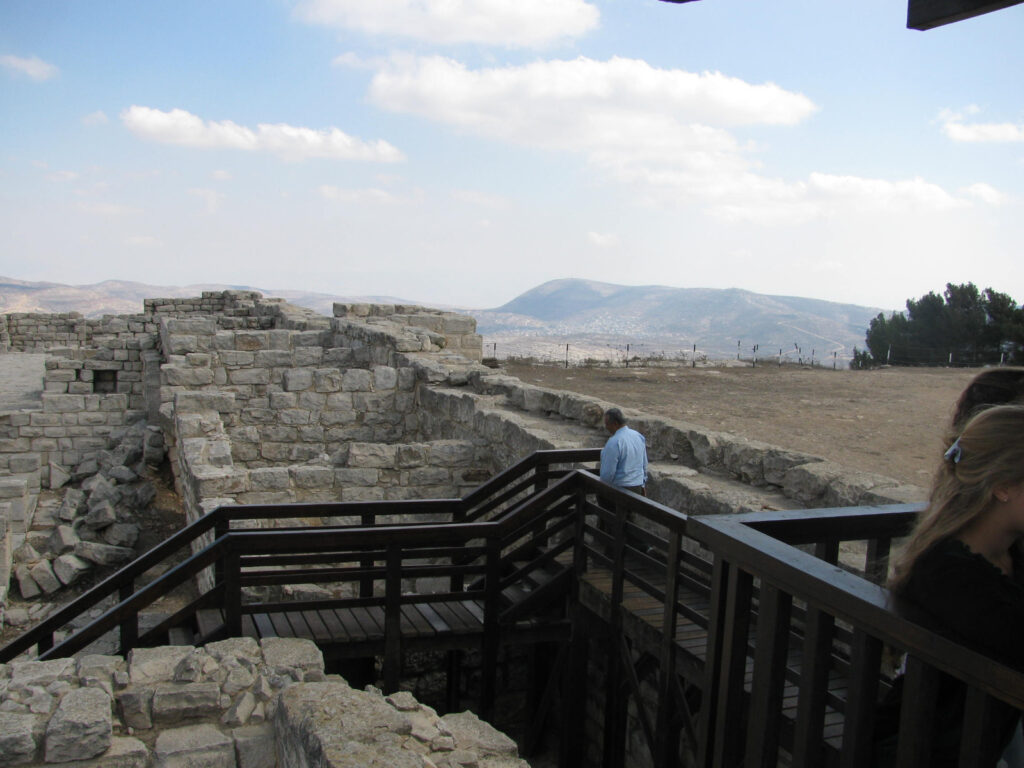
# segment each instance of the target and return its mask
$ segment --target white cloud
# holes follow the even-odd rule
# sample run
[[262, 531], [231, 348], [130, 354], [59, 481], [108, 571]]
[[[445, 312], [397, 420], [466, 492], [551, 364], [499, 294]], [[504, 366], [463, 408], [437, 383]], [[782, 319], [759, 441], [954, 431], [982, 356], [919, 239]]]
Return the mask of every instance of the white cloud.
[[965, 123], [965, 116], [980, 113], [979, 108], [973, 105], [962, 112], [943, 110], [940, 114], [939, 118], [943, 126], [943, 131], [948, 138], [958, 142], [979, 143], [984, 142], [1003, 143], [1020, 142], [1024, 141], [1024, 124], [1002, 123]]
[[149, 248], [159, 246], [163, 244], [158, 238], [146, 235], [138, 235], [125, 238], [125, 244], [132, 247]]
[[840, 204], [845, 208], [899, 212], [909, 210], [924, 210], [941, 211], [964, 207], [967, 203], [951, 195], [939, 186], [917, 178], [909, 180], [893, 181], [820, 173], [811, 173], [809, 179], [811, 190], [819, 194], [822, 200]]
[[74, 171], [66, 170], [57, 171], [49, 175], [49, 179], [56, 181], [65, 181], [69, 182], [76, 181], [80, 176], [80, 174]]
[[100, 109], [82, 117], [81, 122], [85, 125], [93, 126], [94, 125], [103, 125], [108, 123], [109, 119], [105, 113]]
[[214, 170], [211, 175], [213, 179], [220, 181], [230, 180], [232, 176], [230, 172], [222, 169]]
[[799, 222], [847, 211], [945, 211], [969, 206], [968, 202], [923, 179], [887, 180], [814, 172], [801, 181], [772, 178], [760, 171], [751, 145], [734, 133], [749, 125], [794, 126], [818, 109], [809, 98], [771, 83], [756, 84], [715, 72], [696, 73], [655, 68], [643, 60], [616, 58], [605, 61], [589, 59], [539, 61], [524, 65], [473, 70], [451, 58], [395, 56], [371, 79], [370, 99], [380, 107], [396, 112], [411, 113], [489, 138], [546, 150], [579, 153], [594, 167], [615, 180], [637, 187], [639, 201], [664, 206], [700, 204], [715, 217], [764, 223]]
[[59, 73], [59, 68], [35, 56], [26, 58], [8, 54], [0, 56], [0, 66], [12, 74], [22, 75], [37, 81], [44, 81], [56, 77]]
[[377, 188], [357, 189], [349, 189], [328, 185], [320, 185], [319, 190], [320, 194], [326, 199], [339, 202], [350, 203], [360, 203], [391, 204], [399, 202], [399, 198], [388, 192]]
[[223, 195], [219, 192], [215, 190], [204, 188], [192, 188], [188, 190], [189, 194], [193, 195], [201, 199], [205, 205], [205, 210], [207, 214], [212, 214], [216, 213]]
[[142, 138], [158, 142], [198, 148], [272, 152], [288, 159], [322, 158], [384, 162], [396, 162], [404, 159], [402, 153], [388, 142], [381, 140], [366, 142], [348, 135], [336, 128], [319, 130], [282, 124], [259, 124], [255, 130], [227, 120], [218, 122], [208, 121], [184, 110], [174, 109], [168, 112], [148, 107], [134, 105], [121, 113], [122, 122], [131, 131]]
[[308, 22], [355, 30], [366, 34], [404, 37], [440, 44], [470, 43], [511, 47], [534, 47], [550, 45], [564, 39], [577, 37], [597, 28], [600, 16], [598, 9], [584, 0], [303, 0], [298, 7], [298, 15]]
[[486, 208], [498, 210], [506, 208], [508, 204], [508, 200], [501, 196], [485, 193], [477, 190], [457, 189], [451, 191], [451, 197], [456, 201]]
[[998, 206], [1006, 202], [1006, 195], [996, 189], [990, 185], [980, 182], [971, 185], [962, 190], [963, 193], [990, 205]]
[[607, 248], [616, 246], [618, 244], [619, 240], [618, 236], [611, 234], [604, 234], [591, 231], [587, 233], [587, 238], [590, 243], [596, 247], [601, 248]]
[[136, 214], [139, 212], [137, 208], [120, 204], [100, 202], [83, 202], [78, 205], [79, 209], [87, 213], [96, 215], [105, 216], [116, 217]]

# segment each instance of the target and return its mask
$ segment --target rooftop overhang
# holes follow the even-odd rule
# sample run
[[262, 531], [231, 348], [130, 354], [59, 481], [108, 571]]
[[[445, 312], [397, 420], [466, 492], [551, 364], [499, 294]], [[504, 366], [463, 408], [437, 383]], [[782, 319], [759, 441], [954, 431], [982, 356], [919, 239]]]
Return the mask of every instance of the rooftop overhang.
[[[907, 28], [925, 30], [959, 21], [1018, 4], [1024, 0], [908, 0]], [[680, 3], [695, 1], [693, 0], [661, 0], [665, 2]]]

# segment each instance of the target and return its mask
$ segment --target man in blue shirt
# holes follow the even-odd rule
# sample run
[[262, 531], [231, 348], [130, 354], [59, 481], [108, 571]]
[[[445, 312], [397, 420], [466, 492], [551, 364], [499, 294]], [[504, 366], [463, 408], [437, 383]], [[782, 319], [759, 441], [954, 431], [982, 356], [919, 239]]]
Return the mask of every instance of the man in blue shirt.
[[600, 480], [622, 489], [645, 495], [645, 488], [648, 464], [646, 450], [646, 442], [644, 436], [626, 425], [626, 420], [621, 410], [617, 408], [609, 408], [604, 415], [604, 426], [611, 435], [601, 452], [600, 471]]

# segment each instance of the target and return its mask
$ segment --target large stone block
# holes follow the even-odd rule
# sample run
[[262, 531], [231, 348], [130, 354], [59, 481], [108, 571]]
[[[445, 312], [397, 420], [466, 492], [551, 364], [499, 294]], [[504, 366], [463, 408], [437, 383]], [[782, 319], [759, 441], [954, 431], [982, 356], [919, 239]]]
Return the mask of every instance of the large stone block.
[[128, 667], [131, 684], [142, 685], [164, 682], [173, 681], [175, 670], [180, 663], [194, 652], [194, 646], [168, 646], [155, 648], [136, 648], [129, 652], [128, 659]]
[[42, 720], [41, 716], [26, 714], [0, 711], [0, 764], [7, 766], [13, 766], [22, 765], [34, 762], [36, 753], [36, 733]]
[[161, 369], [166, 384], [172, 386], [198, 387], [212, 384], [214, 380], [214, 371], [210, 368], [203, 368], [181, 367], [166, 365]]
[[313, 387], [317, 393], [332, 393], [341, 391], [343, 383], [343, 372], [339, 370], [330, 368], [320, 368], [313, 371]]
[[231, 384], [238, 385], [267, 385], [271, 383], [271, 373], [269, 369], [263, 368], [248, 368], [228, 371], [228, 380]]
[[352, 392], [369, 391], [372, 387], [372, 375], [370, 371], [362, 369], [350, 369], [343, 375], [343, 389], [347, 392]]
[[322, 654], [318, 647], [311, 641], [297, 638], [265, 638], [259, 642], [268, 670], [281, 674], [285, 674], [292, 670], [299, 670], [305, 673], [323, 673], [324, 663]]
[[80, 395], [43, 393], [42, 397], [43, 407], [44, 412], [51, 413], [72, 413], [86, 410], [85, 396]]
[[290, 476], [289, 469], [284, 467], [278, 468], [257, 468], [249, 471], [250, 485], [253, 491], [280, 490], [287, 490], [290, 486]]
[[134, 558], [134, 550], [125, 547], [113, 546], [96, 542], [80, 541], [75, 546], [74, 554], [87, 561], [104, 566], [116, 565], [130, 561]]
[[159, 684], [154, 687], [152, 706], [152, 718], [154, 723], [175, 723], [187, 718], [200, 718], [220, 715], [220, 689], [216, 682], [197, 682], [195, 683], [169, 683]]
[[293, 368], [285, 371], [283, 378], [283, 387], [286, 391], [293, 392], [309, 389], [313, 386], [313, 370], [306, 368]]
[[111, 746], [112, 730], [111, 698], [102, 688], [76, 688], [69, 691], [62, 697], [57, 709], [47, 727], [45, 741], [45, 758], [48, 763], [92, 758], [106, 751]]
[[352, 443], [349, 447], [347, 465], [351, 467], [395, 468], [397, 447], [392, 445], [369, 443]]
[[110, 748], [96, 758], [88, 760], [77, 760], [59, 763], [47, 764], [47, 768], [149, 768], [150, 762], [149, 751], [143, 742], [133, 737], [112, 737]]
[[328, 488], [334, 485], [334, 469], [331, 467], [309, 466], [297, 466], [289, 469], [296, 488], [306, 489], [321, 488]]
[[93, 567], [91, 563], [69, 552], [54, 559], [53, 564], [53, 569], [55, 574], [62, 584], [66, 586], [74, 583]]
[[253, 725], [233, 729], [231, 733], [235, 746], [238, 768], [274, 768], [278, 766], [275, 734], [273, 726], [269, 724]]
[[54, 573], [52, 565], [50, 561], [44, 559], [35, 564], [30, 571], [32, 577], [42, 590], [48, 594], [52, 593], [60, 589], [62, 585], [60, 581]]
[[156, 768], [236, 768], [234, 741], [210, 724], [202, 724], [164, 730], [157, 738], [154, 753]]

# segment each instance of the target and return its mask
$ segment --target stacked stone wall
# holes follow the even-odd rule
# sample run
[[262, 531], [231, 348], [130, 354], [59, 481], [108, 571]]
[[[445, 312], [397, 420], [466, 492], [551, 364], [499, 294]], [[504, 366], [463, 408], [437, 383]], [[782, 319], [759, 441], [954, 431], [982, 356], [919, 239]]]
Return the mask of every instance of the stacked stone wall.
[[478, 361], [482, 360], [482, 337], [476, 333], [476, 319], [466, 315], [413, 305], [404, 305], [345, 303], [335, 303], [333, 310], [334, 316], [364, 322], [385, 321], [399, 327], [410, 329], [421, 329], [431, 335], [433, 343], [440, 348], [458, 353], [470, 360]]
[[32, 313], [12, 313], [4, 315], [9, 342], [7, 347], [10, 351], [29, 352], [48, 351], [55, 347], [83, 347], [98, 346], [112, 340], [125, 341], [151, 336], [156, 330], [156, 324], [150, 315], [105, 315], [100, 318], [84, 318], [76, 312], [54, 314]]
[[352, 755], [346, 765], [431, 765], [442, 768], [476, 765], [498, 768], [529, 768], [517, 755], [515, 742], [467, 712], [440, 717], [405, 691], [385, 698], [378, 690], [356, 691], [337, 675], [326, 675], [322, 655], [311, 641], [271, 638], [260, 642], [242, 637], [213, 643], [202, 648], [183, 646], [133, 650], [127, 657], [92, 655], [43, 662], [21, 661], [0, 666], [0, 766], [45, 766], [57, 768], [183, 768], [202, 765], [223, 768], [295, 768], [324, 764], [325, 755]]

